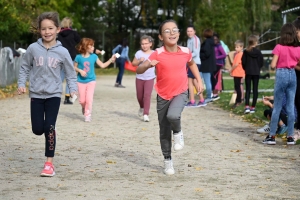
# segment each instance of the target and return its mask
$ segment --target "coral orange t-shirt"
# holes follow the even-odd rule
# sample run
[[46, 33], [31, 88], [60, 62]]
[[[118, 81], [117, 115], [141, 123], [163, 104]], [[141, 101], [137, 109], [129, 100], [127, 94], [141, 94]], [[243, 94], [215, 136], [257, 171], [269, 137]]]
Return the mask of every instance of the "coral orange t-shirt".
[[232, 66], [238, 64], [238, 66], [231, 72], [231, 76], [236, 77], [245, 77], [245, 72], [242, 66], [242, 58], [243, 52], [238, 52], [240, 53], [236, 53], [236, 56], [235, 54]]
[[148, 61], [156, 60], [160, 62], [156, 66], [157, 82], [156, 80], [155, 88], [159, 96], [165, 100], [169, 100], [178, 95], [184, 92], [188, 89], [188, 78], [186, 68], [186, 64], [192, 60], [192, 55], [190, 51], [187, 47], [178, 46], [178, 52], [167, 52], [163, 46], [158, 48], [149, 56]]

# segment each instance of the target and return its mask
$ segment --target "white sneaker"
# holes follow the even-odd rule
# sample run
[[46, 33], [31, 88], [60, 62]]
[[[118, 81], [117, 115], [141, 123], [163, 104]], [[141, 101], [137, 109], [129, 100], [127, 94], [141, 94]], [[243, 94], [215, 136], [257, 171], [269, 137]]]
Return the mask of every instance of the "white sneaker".
[[91, 122], [91, 115], [87, 115], [89, 116], [85, 116], [85, 122]]
[[149, 122], [150, 121], [148, 115], [144, 115], [143, 118], [144, 118], [144, 122]]
[[264, 127], [257, 129], [257, 133], [270, 133], [270, 127], [267, 123]]
[[141, 117], [143, 116], [144, 109], [142, 108], [140, 108], [138, 112], [138, 116]]
[[164, 160], [165, 169], [163, 170], [164, 174], [168, 175], [172, 175], [175, 174], [175, 171], [173, 167], [173, 163], [172, 160]]
[[181, 131], [175, 135], [173, 133], [174, 143], [174, 150], [177, 151], [182, 150], [184, 146], [184, 143], [183, 132]]

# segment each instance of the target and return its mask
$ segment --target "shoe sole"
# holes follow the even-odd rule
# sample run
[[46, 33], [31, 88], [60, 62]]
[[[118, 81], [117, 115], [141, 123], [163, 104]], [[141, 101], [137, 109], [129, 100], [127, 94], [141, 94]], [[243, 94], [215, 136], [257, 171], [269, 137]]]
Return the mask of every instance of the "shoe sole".
[[263, 144], [274, 145], [276, 145], [276, 142], [263, 142]]
[[181, 145], [180, 146], [178, 149], [176, 146], [176, 149], [174, 145], [174, 150], [177, 151], [179, 151], [183, 149], [185, 147]]
[[172, 173], [164, 171], [164, 174], [167, 175], [174, 175], [175, 173], [175, 171], [171, 172]]
[[287, 145], [295, 145], [295, 142], [287, 142]]
[[43, 177], [52, 177], [56, 174], [55, 173], [54, 171], [53, 174], [49, 174], [41, 173], [40, 176]]
[[220, 99], [220, 97], [219, 97], [212, 99], [212, 101], [215, 101]]

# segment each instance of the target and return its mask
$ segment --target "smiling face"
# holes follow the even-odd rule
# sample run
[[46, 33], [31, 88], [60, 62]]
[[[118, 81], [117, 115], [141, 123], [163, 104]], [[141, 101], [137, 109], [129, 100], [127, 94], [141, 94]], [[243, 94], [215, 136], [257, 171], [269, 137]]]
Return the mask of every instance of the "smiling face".
[[56, 27], [53, 21], [48, 19], [44, 19], [40, 24], [40, 33], [42, 37], [44, 45], [47, 47], [50, 47], [56, 44], [56, 39], [58, 32], [59, 34], [60, 28], [58, 27]]
[[164, 44], [164, 45], [168, 46], [172, 46], [177, 45], [177, 42], [179, 38], [180, 32], [179, 34], [179, 30], [177, 26], [174, 22], [167, 22], [162, 26], [160, 36], [159, 34], [159, 38]]
[[153, 42], [151, 42], [147, 39], [145, 39], [140, 42], [141, 46], [141, 49], [145, 52], [149, 51], [151, 49], [152, 43]]
[[187, 35], [190, 39], [191, 38], [196, 34], [196, 31], [193, 29], [195, 28], [189, 27], [187, 29]]

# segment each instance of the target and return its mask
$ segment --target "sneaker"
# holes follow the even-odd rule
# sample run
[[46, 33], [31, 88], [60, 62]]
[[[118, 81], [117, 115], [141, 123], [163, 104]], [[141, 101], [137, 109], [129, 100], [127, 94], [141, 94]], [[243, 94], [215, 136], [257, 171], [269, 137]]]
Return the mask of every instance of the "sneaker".
[[253, 107], [251, 108], [250, 109], [250, 114], [256, 113], [255, 112], [255, 108]]
[[295, 143], [295, 141], [293, 137], [287, 137], [287, 145], [294, 145]]
[[288, 129], [288, 126], [284, 125], [281, 126], [281, 127], [277, 129], [276, 133], [282, 135], [280, 134], [284, 134]]
[[119, 87], [119, 84], [117, 83], [115, 83], [114, 87]]
[[269, 133], [270, 132], [270, 128], [269, 124], [266, 124], [264, 127], [257, 129], [257, 133]]
[[117, 86], [120, 88], [124, 88], [126, 87], [120, 84]]
[[175, 170], [174, 169], [172, 160], [169, 160], [165, 159], [164, 162], [165, 169], [163, 170], [164, 172], [164, 174], [168, 175], [172, 175], [175, 174]]
[[268, 135], [265, 139], [264, 141], [263, 139], [263, 143], [265, 144], [274, 145], [276, 144], [275, 137], [276, 136], [272, 136]]
[[203, 102], [199, 101], [197, 105], [197, 107], [204, 107], [208, 104], [204, 102], [206, 101], [201, 101]]
[[246, 114], [250, 113], [250, 108], [248, 107], [246, 107], [244, 111], [244, 114]]
[[70, 97], [68, 97], [64, 100], [64, 104], [71, 104], [72, 105], [74, 103], [70, 101]]
[[85, 115], [85, 122], [91, 122], [91, 115], [87, 115], [86, 117]]
[[182, 150], [184, 146], [184, 140], [183, 133], [181, 130], [179, 133], [175, 134], [173, 134], [174, 142], [174, 150], [177, 151]]
[[44, 168], [41, 173], [40, 175], [44, 177], [51, 177], [55, 175], [54, 167], [52, 163], [49, 162], [45, 162], [44, 167]]
[[217, 95], [216, 95], [212, 97], [212, 101], [215, 101], [221, 98]]
[[138, 112], [138, 116], [141, 117], [143, 116], [144, 110], [143, 108], [140, 108]]
[[143, 118], [144, 118], [144, 122], [149, 122], [150, 121], [148, 115], [144, 115]]
[[212, 102], [212, 99], [205, 99], [205, 103], [209, 103]]
[[191, 107], [189, 108], [193, 107], [197, 107], [196, 103], [195, 102], [193, 103], [189, 102], [184, 106], [187, 107]]

